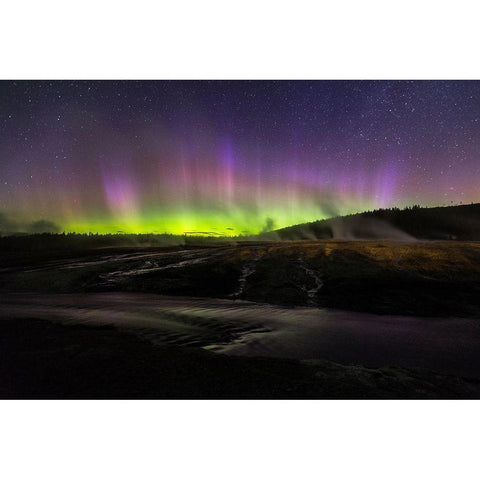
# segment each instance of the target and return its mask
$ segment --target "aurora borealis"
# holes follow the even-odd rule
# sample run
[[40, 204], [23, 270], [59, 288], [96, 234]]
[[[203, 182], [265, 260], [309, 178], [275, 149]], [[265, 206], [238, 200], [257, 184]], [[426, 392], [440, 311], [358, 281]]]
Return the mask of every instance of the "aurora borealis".
[[479, 202], [480, 168], [480, 82], [470, 81], [2, 81], [0, 91], [0, 230], [20, 230], [32, 222], [52, 222], [64, 231], [112, 233], [167, 233], [200, 232], [225, 235], [254, 233], [313, 220], [375, 208], [419, 204], [427, 206]]

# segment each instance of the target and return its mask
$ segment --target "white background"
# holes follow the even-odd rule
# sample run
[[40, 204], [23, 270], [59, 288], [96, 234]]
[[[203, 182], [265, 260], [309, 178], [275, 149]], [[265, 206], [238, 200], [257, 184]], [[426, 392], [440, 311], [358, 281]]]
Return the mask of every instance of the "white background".
[[[143, 401], [132, 402], [116, 401], [0, 401], [0, 478], [5, 479], [177, 479], [358, 479], [478, 479], [479, 402], [475, 401]], [[474, 2], [460, 1], [308, 1], [144, 1], [22, 1], [2, 2], [0, 20], [0, 79], [479, 79], [478, 18]]]

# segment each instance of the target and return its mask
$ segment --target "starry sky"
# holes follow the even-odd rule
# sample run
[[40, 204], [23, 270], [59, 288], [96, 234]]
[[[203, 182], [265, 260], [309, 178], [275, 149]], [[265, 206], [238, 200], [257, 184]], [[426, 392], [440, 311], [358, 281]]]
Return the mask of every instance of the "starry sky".
[[480, 202], [480, 82], [474, 81], [1, 81], [0, 86], [0, 230], [32, 231], [42, 225], [63, 231], [111, 233], [165, 233], [202, 232], [221, 235], [256, 233], [299, 223], [376, 208], [417, 204], [428, 206]]

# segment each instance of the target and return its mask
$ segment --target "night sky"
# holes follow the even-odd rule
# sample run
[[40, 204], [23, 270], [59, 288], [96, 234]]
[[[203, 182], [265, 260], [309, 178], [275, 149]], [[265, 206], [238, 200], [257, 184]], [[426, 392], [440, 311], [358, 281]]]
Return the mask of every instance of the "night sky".
[[480, 202], [480, 82], [434, 81], [211, 81], [4, 81], [0, 83], [0, 231], [34, 231], [43, 228], [62, 231], [163, 233], [206, 232], [231, 235], [253, 233], [332, 216], [377, 208], [418, 204], [428, 206]]

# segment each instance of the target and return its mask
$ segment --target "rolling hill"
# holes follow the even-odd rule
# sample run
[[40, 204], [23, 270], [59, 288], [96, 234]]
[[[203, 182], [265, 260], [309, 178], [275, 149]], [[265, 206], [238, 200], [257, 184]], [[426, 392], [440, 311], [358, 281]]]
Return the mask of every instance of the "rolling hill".
[[447, 207], [425, 207], [415, 206], [406, 208], [402, 210], [398, 208], [382, 209], [291, 226], [259, 235], [263, 239], [290, 240], [312, 239], [370, 239], [387, 238], [407, 241], [418, 239], [445, 240], [480, 240], [480, 203]]

